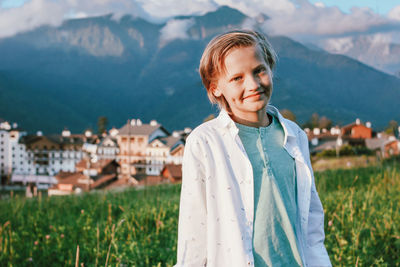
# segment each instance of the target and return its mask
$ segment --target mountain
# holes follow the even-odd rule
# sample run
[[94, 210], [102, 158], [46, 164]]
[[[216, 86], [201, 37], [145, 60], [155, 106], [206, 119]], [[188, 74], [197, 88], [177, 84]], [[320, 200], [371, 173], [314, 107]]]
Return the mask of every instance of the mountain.
[[393, 42], [390, 37], [383, 34], [369, 34], [371, 35], [352, 36], [337, 38], [333, 38], [323, 39], [317, 42], [317, 46], [331, 53], [346, 55], [357, 60], [374, 67], [382, 71], [399, 76], [400, 78], [400, 44]]
[[[171, 130], [186, 127], [194, 127], [210, 114], [217, 111], [209, 103], [197, 70], [202, 51], [212, 37], [233, 28], [239, 28], [250, 19], [238, 11], [227, 7], [223, 7], [201, 16], [181, 16], [173, 19], [183, 23], [189, 22], [185, 37], [168, 41], [162, 40], [162, 33], [168, 23], [156, 24], [129, 16], [116, 20], [110, 15], [81, 19], [67, 20], [59, 27], [47, 26], [9, 38], [0, 40], [0, 117], [17, 123], [29, 131], [41, 130], [45, 133], [59, 133], [65, 126], [74, 132], [81, 132], [87, 128], [95, 129], [98, 116], [107, 116], [111, 126], [120, 127], [127, 119], [140, 118], [144, 121], [155, 119]], [[372, 122], [374, 126], [383, 127], [392, 119], [400, 120], [397, 108], [400, 97], [400, 80], [347, 57], [311, 49], [286, 37], [276, 36], [269, 39], [280, 56], [274, 76], [274, 91], [271, 102], [280, 109], [287, 108], [295, 113], [300, 123], [305, 122], [315, 111], [341, 123], [347, 123], [359, 119]]]

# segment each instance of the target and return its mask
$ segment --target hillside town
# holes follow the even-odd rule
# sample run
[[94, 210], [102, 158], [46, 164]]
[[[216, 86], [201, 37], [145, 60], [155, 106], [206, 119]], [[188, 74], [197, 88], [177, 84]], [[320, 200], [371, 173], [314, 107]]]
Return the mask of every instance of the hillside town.
[[[123, 189], [127, 187], [141, 187], [149, 185], [168, 183], [180, 183], [182, 176], [182, 161], [186, 137], [191, 132], [190, 128], [170, 133], [161, 124], [154, 120], [144, 124], [140, 119], [131, 119], [119, 129], [113, 128], [98, 136], [88, 129], [82, 134], [72, 134], [68, 129], [64, 129], [59, 135], [44, 135], [39, 131], [35, 134], [29, 134], [16, 124], [0, 119], [0, 163], [1, 185], [2, 190], [24, 190], [27, 196], [35, 196], [39, 190], [46, 191], [49, 196], [56, 195], [65, 195], [98, 190]], [[390, 134], [386, 132], [375, 132], [369, 122], [363, 123], [357, 118], [354, 123], [340, 127], [304, 129], [308, 136], [311, 155], [323, 155], [340, 157], [342, 155], [354, 155], [365, 154], [374, 155], [380, 159], [400, 154], [399, 127]]]
[[81, 134], [72, 134], [68, 129], [64, 129], [60, 135], [43, 135], [40, 131], [32, 135], [18, 127], [17, 123], [12, 124], [4, 120], [0, 120], [0, 169], [2, 188], [16, 189], [24, 187], [28, 196], [37, 194], [37, 190], [46, 190], [49, 195], [63, 195], [101, 189], [115, 189], [136, 186], [143, 186], [164, 183], [175, 183], [181, 180], [181, 166], [185, 139], [192, 129], [169, 132], [154, 119], [147, 124], [138, 119], [131, 119], [119, 129], [113, 128], [101, 135], [97, 135], [88, 130]]

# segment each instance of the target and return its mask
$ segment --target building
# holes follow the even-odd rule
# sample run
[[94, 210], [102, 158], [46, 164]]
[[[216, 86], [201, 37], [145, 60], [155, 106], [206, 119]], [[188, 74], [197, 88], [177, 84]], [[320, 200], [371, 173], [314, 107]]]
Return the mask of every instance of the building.
[[2, 120], [0, 123], [0, 175], [2, 178], [2, 183], [6, 183], [9, 179], [13, 172], [18, 171], [26, 167], [26, 159], [25, 146], [19, 143], [19, 139], [27, 134], [24, 130], [20, 129], [15, 122], [12, 126], [6, 121]]
[[111, 136], [106, 136], [101, 138], [97, 144], [97, 149], [96, 154], [99, 160], [104, 159], [117, 159], [117, 157], [119, 153], [119, 149], [118, 144], [116, 138], [112, 138]]
[[400, 154], [400, 141], [393, 136], [382, 135], [378, 134], [378, 137], [370, 138], [371, 139], [366, 139], [366, 147], [371, 150], [374, 151], [379, 158], [386, 158]]
[[325, 129], [314, 128], [312, 131], [308, 129], [304, 129], [307, 135], [309, 141], [310, 151], [311, 154], [315, 154], [323, 151], [329, 149], [335, 149], [340, 146], [343, 145], [343, 140], [341, 137], [341, 132], [339, 127], [333, 127], [329, 130]]
[[66, 195], [76, 193], [86, 192], [97, 189], [103, 189], [112, 184], [118, 180], [118, 174], [119, 164], [114, 160], [107, 159], [97, 160], [86, 158], [84, 158], [76, 164], [76, 172], [60, 172], [54, 177], [57, 179], [57, 183], [48, 190], [48, 195]]
[[61, 171], [66, 172], [75, 172], [75, 164], [81, 160], [83, 155], [82, 152], [82, 146], [84, 141], [81, 136], [65, 136], [55, 135], [45, 136], [39, 135], [33, 136], [27, 135], [19, 141], [26, 146], [27, 164], [25, 169], [18, 170], [18, 173], [28, 174], [45, 175], [53, 176]]
[[161, 172], [161, 176], [164, 177], [170, 181], [168, 182], [174, 183], [181, 182], [182, 180], [182, 164], [177, 164], [179, 165], [173, 164], [166, 164]]
[[372, 132], [371, 123], [369, 122], [368, 121], [365, 125], [361, 123], [360, 119], [355, 119], [357, 120], [353, 123], [346, 125], [341, 128], [341, 133], [343, 137], [345, 137], [355, 139], [363, 139], [372, 138]]
[[116, 138], [110, 137], [112, 136], [106, 135], [108, 136], [103, 136], [94, 140], [91, 140], [91, 142], [85, 142], [82, 147], [82, 151], [90, 155], [91, 158], [95, 158], [99, 160], [106, 159], [116, 160], [118, 156], [119, 152], [119, 149], [118, 144]]
[[151, 175], [159, 175], [165, 164], [182, 164], [183, 153], [184, 149], [184, 141], [182, 137], [175, 131], [171, 136], [157, 138], [148, 144], [146, 151], [146, 174]]
[[121, 166], [121, 173], [122, 177], [131, 177], [138, 174], [146, 174], [147, 167], [146, 156], [147, 148], [149, 143], [158, 138], [166, 137], [170, 134], [159, 124], [153, 120], [148, 124], [144, 124], [138, 119], [132, 119], [126, 123], [123, 127], [118, 130], [117, 139], [119, 150], [118, 160]]
[[24, 135], [20, 137], [18, 142], [20, 147], [21, 161], [15, 161], [16, 165], [13, 169], [11, 177], [11, 183], [16, 184], [29, 185], [34, 184], [40, 189], [46, 189], [57, 183], [57, 179], [53, 176], [60, 172], [74, 172], [76, 163], [80, 161], [83, 156], [82, 147], [83, 143], [97, 138], [88, 132], [84, 135], [72, 135], [66, 128], [61, 135], [50, 135], [44, 136], [40, 131], [35, 135]]

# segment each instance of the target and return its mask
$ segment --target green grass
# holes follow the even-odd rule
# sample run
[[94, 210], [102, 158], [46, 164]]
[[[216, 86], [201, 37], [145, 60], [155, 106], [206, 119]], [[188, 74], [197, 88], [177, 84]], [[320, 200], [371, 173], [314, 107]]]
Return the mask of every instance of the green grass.
[[[0, 266], [74, 266], [77, 257], [80, 265], [89, 266], [170, 266], [175, 264], [180, 185], [163, 185], [140, 190], [128, 190], [123, 192], [95, 193], [75, 196], [27, 199], [20, 197], [0, 201]], [[326, 246], [332, 262], [333, 266], [400, 266], [400, 164], [393, 161], [372, 167], [346, 170], [325, 171], [316, 173], [316, 182], [318, 191], [325, 210], [325, 218]], [[79, 257], [76, 255], [79, 244]]]

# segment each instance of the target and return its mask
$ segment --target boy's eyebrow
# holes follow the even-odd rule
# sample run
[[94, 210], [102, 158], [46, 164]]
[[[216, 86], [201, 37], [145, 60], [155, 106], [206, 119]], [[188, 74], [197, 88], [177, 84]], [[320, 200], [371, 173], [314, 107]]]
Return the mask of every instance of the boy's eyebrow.
[[238, 73], [234, 73], [230, 75], [228, 75], [228, 80], [230, 81], [239, 76], [243, 75], [243, 72], [236, 72]]
[[[229, 79], [230, 80], [240, 75], [243, 75], [243, 72], [239, 72], [235, 73], [227, 75]], [[258, 65], [254, 68], [253, 67], [253, 71], [256, 70], [263, 69], [261, 68], [266, 68], [266, 64], [265, 63], [261, 63]]]

